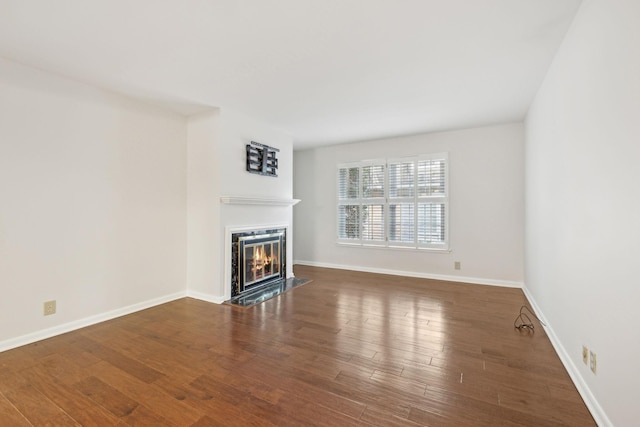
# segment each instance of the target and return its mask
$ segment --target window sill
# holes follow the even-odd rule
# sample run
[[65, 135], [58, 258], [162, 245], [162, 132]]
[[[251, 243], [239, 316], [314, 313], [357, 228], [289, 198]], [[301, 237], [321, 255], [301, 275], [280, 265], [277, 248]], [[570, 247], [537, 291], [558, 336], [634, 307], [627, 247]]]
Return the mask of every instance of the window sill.
[[336, 246], [359, 248], [370, 249], [377, 249], [397, 251], [412, 252], [423, 252], [443, 254], [450, 253], [453, 251], [449, 248], [430, 248], [407, 246], [395, 246], [384, 244], [370, 244], [352, 243], [344, 241], [336, 241]]
[[273, 198], [245, 197], [234, 196], [220, 196], [220, 202], [224, 204], [249, 205], [279, 206], [292, 206], [297, 204], [301, 200], [299, 199]]

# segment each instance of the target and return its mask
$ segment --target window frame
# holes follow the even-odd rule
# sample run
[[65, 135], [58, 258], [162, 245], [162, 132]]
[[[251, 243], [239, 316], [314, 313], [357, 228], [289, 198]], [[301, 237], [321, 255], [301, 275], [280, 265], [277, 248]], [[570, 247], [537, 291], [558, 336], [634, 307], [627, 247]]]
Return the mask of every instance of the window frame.
[[[450, 189], [449, 180], [450, 160], [447, 152], [439, 152], [412, 156], [344, 163], [338, 164], [336, 170], [337, 189], [336, 200], [337, 221], [336, 228], [337, 244], [344, 245], [371, 247], [380, 247], [392, 249], [411, 249], [441, 251], [450, 251]], [[419, 208], [425, 204], [432, 204], [441, 205], [444, 210], [443, 217], [444, 225], [441, 232], [445, 235], [442, 242], [420, 242], [420, 235]], [[419, 162], [444, 160], [443, 192], [436, 194], [420, 195], [418, 183], [419, 179]], [[391, 206], [402, 203], [410, 204], [413, 216], [412, 241], [391, 240]], [[412, 196], [391, 197], [391, 184], [390, 173], [391, 165], [400, 163], [413, 163]], [[384, 235], [382, 240], [363, 239], [363, 206], [379, 205], [383, 206], [383, 220]], [[370, 198], [363, 197], [362, 168], [373, 165], [384, 165], [384, 197]], [[341, 205], [359, 205], [358, 239], [340, 237], [341, 217]], [[358, 177], [358, 198], [341, 198], [340, 187], [340, 169], [359, 168]]]

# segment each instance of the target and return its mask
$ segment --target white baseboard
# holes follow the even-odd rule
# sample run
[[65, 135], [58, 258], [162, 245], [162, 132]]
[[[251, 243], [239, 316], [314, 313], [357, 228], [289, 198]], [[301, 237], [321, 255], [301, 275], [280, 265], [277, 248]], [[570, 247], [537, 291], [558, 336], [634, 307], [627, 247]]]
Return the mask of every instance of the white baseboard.
[[613, 423], [609, 419], [603, 409], [594, 396], [580, 372], [569, 355], [569, 354], [554, 331], [552, 326], [546, 318], [527, 287], [523, 285], [523, 291], [534, 311], [539, 318], [544, 323], [543, 327], [561, 361], [565, 367], [578, 391], [599, 427], [613, 427]]
[[77, 320], [53, 327], [25, 335], [2, 341], [0, 341], [0, 352], [26, 345], [85, 327], [139, 311], [168, 302], [185, 297], [186, 292], [179, 292], [167, 295], [142, 302], [96, 315]]
[[522, 282], [470, 277], [462, 276], [456, 276], [433, 274], [420, 272], [385, 269], [347, 265], [343, 265], [302, 260], [294, 260], [294, 264], [318, 267], [346, 270], [400, 276], [421, 278], [437, 280], [487, 285], [514, 288], [523, 288]]
[[221, 304], [225, 302], [226, 301], [224, 297], [220, 296], [193, 291], [188, 290], [186, 294], [187, 297], [198, 299], [203, 301], [208, 302], [219, 304]]

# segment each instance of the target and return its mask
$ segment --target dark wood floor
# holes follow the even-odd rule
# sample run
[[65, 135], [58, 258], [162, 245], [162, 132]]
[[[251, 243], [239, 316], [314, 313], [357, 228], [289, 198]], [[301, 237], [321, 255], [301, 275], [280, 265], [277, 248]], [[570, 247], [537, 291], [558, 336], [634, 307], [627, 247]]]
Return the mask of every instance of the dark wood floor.
[[361, 425], [400, 426], [510, 426], [595, 425], [590, 415], [541, 327], [533, 335], [516, 331], [512, 323], [525, 299], [521, 290], [296, 266], [296, 276], [314, 279], [311, 283], [249, 309], [213, 304], [186, 298], [0, 354], [0, 426], [58, 425], [145, 425], [149, 426], [262, 425], [292, 426], [307, 425], [338, 426]]

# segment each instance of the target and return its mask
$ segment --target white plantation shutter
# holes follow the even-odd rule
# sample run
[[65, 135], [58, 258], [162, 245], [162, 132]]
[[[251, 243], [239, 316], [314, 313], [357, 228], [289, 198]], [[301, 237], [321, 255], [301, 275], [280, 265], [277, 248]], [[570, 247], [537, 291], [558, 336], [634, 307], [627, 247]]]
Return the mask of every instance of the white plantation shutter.
[[339, 168], [338, 187], [339, 200], [352, 199], [359, 199], [359, 175], [360, 167], [344, 167], [346, 168]]
[[360, 205], [352, 205], [346, 204], [344, 205], [339, 205], [338, 218], [338, 235], [340, 239], [352, 239], [356, 240], [360, 239], [360, 229], [359, 225], [360, 209]]
[[385, 240], [385, 209], [384, 204], [362, 204], [362, 239], [366, 241], [379, 241], [381, 242]]
[[408, 245], [415, 246], [415, 228], [416, 224], [415, 205], [415, 190], [416, 186], [415, 179], [415, 159], [400, 159], [398, 160], [390, 160], [388, 164], [389, 172], [389, 230], [388, 239], [390, 244], [404, 246]]
[[389, 241], [395, 243], [404, 243], [413, 244], [415, 240], [415, 207], [414, 203], [389, 203]]
[[384, 206], [385, 200], [385, 167], [384, 163], [366, 165], [362, 167], [362, 192], [363, 196], [362, 215], [362, 239], [364, 243], [384, 242], [385, 238], [385, 210]]
[[359, 204], [360, 194], [359, 190], [360, 186], [360, 168], [357, 166], [346, 166], [338, 169], [338, 197], [339, 201], [338, 212], [338, 239], [360, 240], [360, 206]]
[[411, 161], [401, 161], [396, 163], [391, 161], [389, 164], [389, 195], [391, 199], [408, 198], [414, 199], [414, 174], [415, 162]]
[[373, 199], [375, 198], [384, 199], [385, 195], [385, 164], [376, 164], [362, 167], [362, 190], [363, 198], [368, 199]]
[[352, 243], [369, 244], [384, 244], [385, 236], [385, 165], [383, 161], [338, 165], [338, 238]]
[[418, 243], [423, 244], [444, 244], [445, 240], [445, 225], [446, 209], [444, 203], [418, 203]]
[[432, 155], [372, 162], [363, 162], [338, 166], [338, 239], [352, 243], [436, 249], [448, 249], [448, 157], [446, 153]]
[[438, 247], [446, 247], [447, 233], [447, 192], [447, 159], [445, 154], [418, 159], [417, 166], [418, 198], [417, 202], [418, 220], [418, 233], [417, 238], [419, 246]]
[[418, 177], [418, 197], [440, 196], [444, 195], [446, 191], [445, 186], [445, 159], [441, 158], [442, 159], [426, 159], [417, 161]]

